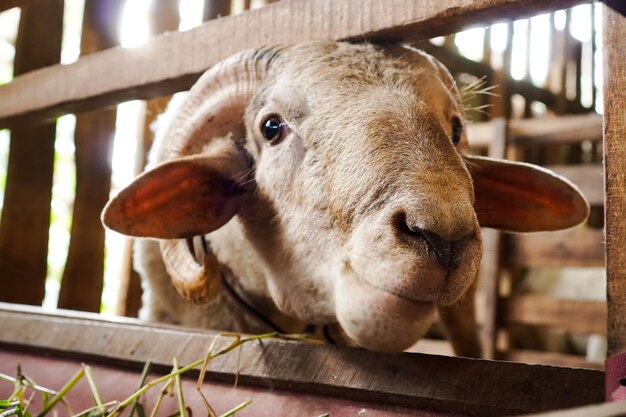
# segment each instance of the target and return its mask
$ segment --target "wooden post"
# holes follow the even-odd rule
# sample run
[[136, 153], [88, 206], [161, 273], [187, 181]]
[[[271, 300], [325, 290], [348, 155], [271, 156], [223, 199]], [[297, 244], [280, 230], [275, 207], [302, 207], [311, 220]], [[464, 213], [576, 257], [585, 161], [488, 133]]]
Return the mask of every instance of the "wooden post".
[[231, 10], [231, 0], [205, 0], [204, 6], [203, 21], [214, 19], [219, 17], [229, 15]]
[[[38, 305], [43, 302], [47, 269], [48, 237], [53, 175], [54, 149], [56, 126], [55, 122], [34, 126], [30, 124], [17, 127], [11, 130], [9, 162], [4, 204], [0, 226], [0, 301]], [[60, 58], [63, 18], [63, 0], [51, 0], [42, 2], [32, 2], [22, 8], [16, 47], [14, 70], [15, 76], [59, 62]]]
[[605, 47], [604, 58], [604, 138], [605, 192], [606, 196], [605, 209], [608, 323], [608, 356], [626, 351], [626, 147], [624, 137], [626, 130], [626, 50], [626, 18], [604, 6], [604, 43]]
[[[70, 245], [58, 302], [58, 308], [96, 312], [100, 311], [103, 282], [104, 260], [104, 231], [100, 219], [100, 214], [109, 197], [111, 181], [111, 166], [112, 142], [115, 131], [116, 113], [115, 107], [77, 115], [75, 136], [76, 182], [76, 195], [74, 203]], [[119, 44], [117, 25], [123, 3], [121, 0], [107, 1], [87, 0], [85, 6], [81, 44], [81, 56], [109, 48]]]

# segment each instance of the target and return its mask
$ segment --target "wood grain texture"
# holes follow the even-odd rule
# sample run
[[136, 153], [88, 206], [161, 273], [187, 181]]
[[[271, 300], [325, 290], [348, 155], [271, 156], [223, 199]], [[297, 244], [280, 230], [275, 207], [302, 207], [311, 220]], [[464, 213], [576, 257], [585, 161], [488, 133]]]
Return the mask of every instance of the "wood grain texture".
[[[54, 145], [56, 130], [55, 122], [34, 126], [21, 126], [11, 131], [10, 148], [6, 187], [0, 229], [0, 300], [31, 304], [41, 304], [44, 296], [45, 281], [47, 270], [48, 236], [53, 175]], [[60, 58], [63, 11], [63, 0], [52, 0], [44, 2], [35, 2], [22, 9], [16, 45], [14, 71], [17, 76], [48, 65], [58, 63]]]
[[268, 44], [287, 43], [315, 40], [335, 40], [344, 39], [382, 41], [401, 40], [414, 41], [457, 31], [469, 25], [482, 25], [506, 19], [517, 18], [577, 5], [585, 0], [455, 0], [444, 2], [432, 0], [395, 0], [391, 1], [369, 0], [348, 0], [339, 2], [331, 0], [285, 0], [242, 14], [213, 20], [196, 29], [180, 33], [165, 33], [140, 48], [128, 49], [116, 48], [86, 57], [71, 65], [57, 67], [18, 78], [11, 83], [0, 88], [0, 128], [19, 122], [13, 118], [21, 115], [23, 119], [45, 119], [65, 113], [90, 109], [132, 99], [160, 96], [189, 88], [200, 73], [226, 57], [244, 49]]
[[[245, 344], [241, 351], [241, 361], [239, 367], [236, 353], [211, 362], [208, 373], [209, 380], [232, 382], [238, 369], [241, 384], [345, 398], [359, 401], [391, 404], [435, 411], [483, 416], [506, 415], [593, 404], [603, 401], [603, 372], [570, 369], [416, 354], [380, 354], [360, 349], [278, 340], [265, 340], [260, 343]], [[12, 306], [0, 305], [0, 346], [58, 355], [71, 355], [74, 359], [96, 361], [139, 369], [148, 357], [161, 370], [169, 369], [174, 355], [184, 364], [204, 357], [207, 348], [215, 337], [215, 333], [185, 330], [179, 328], [145, 326], [129, 319], [117, 323], [80, 316], [43, 315], [23, 308], [16, 311]], [[223, 339], [219, 346], [229, 343]]]
[[604, 122], [605, 187], [606, 197], [605, 211], [606, 227], [607, 300], [608, 304], [608, 354], [626, 351], [626, 179], [626, 143], [623, 138], [626, 133], [626, 54], [626, 18], [605, 7], [604, 12], [604, 55], [605, 59], [604, 92], [605, 107]]
[[561, 231], [520, 235], [506, 234], [507, 246], [506, 252], [507, 264], [522, 267], [533, 268], [575, 266], [594, 266], [601, 267], [605, 265], [604, 254], [604, 234], [602, 230], [583, 228], [577, 228]]
[[517, 324], [544, 326], [554, 326], [566, 329], [570, 331], [589, 334], [606, 334], [606, 324], [607, 312], [606, 303], [602, 301], [588, 301], [560, 299], [541, 294], [524, 294], [514, 296], [508, 299], [502, 309], [504, 315], [503, 320], [510, 325]]
[[[105, 235], [100, 219], [100, 214], [109, 197], [111, 182], [111, 167], [113, 139], [115, 132], [116, 110], [113, 108], [83, 113], [77, 116], [75, 134], [76, 188], [73, 211], [70, 243], [58, 301], [59, 308], [96, 312], [100, 311], [103, 286]], [[119, 44], [117, 23], [121, 15], [123, 1], [119, 0], [87, 0], [85, 4], [81, 44], [81, 54], [85, 55], [109, 48]]]

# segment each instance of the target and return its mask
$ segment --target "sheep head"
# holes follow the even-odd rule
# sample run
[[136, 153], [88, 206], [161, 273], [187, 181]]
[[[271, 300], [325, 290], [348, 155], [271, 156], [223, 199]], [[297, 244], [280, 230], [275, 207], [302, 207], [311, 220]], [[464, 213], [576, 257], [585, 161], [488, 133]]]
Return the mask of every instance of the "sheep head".
[[[553, 230], [573, 226], [587, 218], [588, 205], [573, 185], [547, 171], [529, 165], [469, 156], [465, 128], [466, 122], [460, 96], [450, 76], [440, 63], [422, 52], [401, 46], [352, 45], [345, 43], [310, 43], [248, 51], [226, 60], [203, 75], [190, 92], [166, 138], [161, 157], [163, 163], [142, 175], [108, 204], [102, 220], [110, 228], [129, 235], [162, 239], [162, 253], [175, 286], [186, 299], [206, 303], [215, 293], [219, 279], [219, 263], [233, 270], [236, 276], [256, 275], [263, 280], [268, 296], [283, 313], [311, 323], [338, 323], [354, 342], [369, 349], [399, 351], [416, 342], [432, 323], [437, 306], [451, 305], [461, 297], [475, 279], [482, 253], [480, 225], [516, 231]], [[211, 246], [198, 264], [189, 238], [206, 234]]]

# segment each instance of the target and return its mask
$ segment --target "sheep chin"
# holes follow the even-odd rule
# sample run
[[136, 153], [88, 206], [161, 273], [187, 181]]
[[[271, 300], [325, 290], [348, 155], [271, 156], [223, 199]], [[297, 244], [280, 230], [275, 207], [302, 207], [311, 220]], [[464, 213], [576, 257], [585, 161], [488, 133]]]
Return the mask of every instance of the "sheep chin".
[[359, 346], [372, 350], [384, 352], [400, 352], [415, 344], [428, 330], [436, 318], [436, 305], [432, 302], [420, 302], [396, 295], [370, 285], [361, 280], [349, 271], [345, 271], [336, 282], [335, 292], [337, 320], [347, 335]]

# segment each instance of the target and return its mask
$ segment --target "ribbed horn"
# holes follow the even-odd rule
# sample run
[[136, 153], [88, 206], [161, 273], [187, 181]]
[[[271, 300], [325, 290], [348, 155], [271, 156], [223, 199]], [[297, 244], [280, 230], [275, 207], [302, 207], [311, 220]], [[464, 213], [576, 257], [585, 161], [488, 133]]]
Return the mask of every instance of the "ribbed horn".
[[[247, 105], [267, 76], [272, 62], [284, 47], [273, 47], [245, 51], [221, 62], [202, 75], [190, 91], [178, 113], [175, 120], [168, 133], [167, 147], [163, 156], [167, 160], [200, 153], [207, 149], [213, 138], [225, 137], [230, 134], [234, 140], [244, 136], [245, 130], [243, 118]], [[201, 263], [197, 262], [193, 252], [193, 246], [187, 238], [180, 240], [163, 240], [160, 245], [162, 257], [176, 289], [185, 298], [195, 303], [207, 303], [217, 294], [221, 277], [218, 261], [213, 253], [207, 250]], [[241, 171], [248, 168], [246, 157], [238, 152], [233, 152], [233, 167]]]

